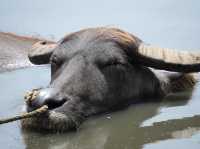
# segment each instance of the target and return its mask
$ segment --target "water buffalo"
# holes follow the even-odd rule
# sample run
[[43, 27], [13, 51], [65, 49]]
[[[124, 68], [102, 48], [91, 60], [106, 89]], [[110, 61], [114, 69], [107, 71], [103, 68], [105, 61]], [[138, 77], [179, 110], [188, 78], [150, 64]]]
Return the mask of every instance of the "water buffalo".
[[134, 102], [139, 101], [157, 100], [171, 93], [190, 88], [195, 84], [196, 80], [193, 75], [188, 73], [200, 71], [200, 56], [196, 54], [187, 52], [179, 52], [168, 49], [157, 48], [144, 44], [140, 39], [125, 31], [115, 28], [100, 27], [98, 28], [89, 28], [68, 35], [56, 43], [49, 44], [45, 42], [37, 42], [30, 51], [29, 56], [30, 61], [35, 64], [51, 64], [51, 81], [48, 87], [39, 90], [39, 93], [32, 102], [26, 105], [26, 110], [31, 111], [43, 105], [48, 105], [50, 111], [36, 118], [25, 119], [21, 121], [22, 127], [41, 130], [48, 130], [61, 132], [76, 129], [87, 117], [108, 111], [117, 109]]

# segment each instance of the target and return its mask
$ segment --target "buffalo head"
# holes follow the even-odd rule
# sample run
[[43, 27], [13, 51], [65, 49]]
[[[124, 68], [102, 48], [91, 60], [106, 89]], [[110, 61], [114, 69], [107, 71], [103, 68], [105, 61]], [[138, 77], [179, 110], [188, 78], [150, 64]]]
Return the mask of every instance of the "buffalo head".
[[40, 42], [34, 45], [29, 54], [30, 61], [35, 64], [46, 64], [50, 63], [51, 67], [51, 81], [48, 87], [39, 90], [39, 93], [36, 98], [31, 104], [27, 104], [27, 111], [31, 111], [46, 104], [50, 107], [48, 113], [36, 118], [31, 118], [22, 120], [22, 127], [29, 128], [59, 131], [65, 131], [76, 128], [80, 125], [86, 117], [121, 107], [137, 100], [141, 100], [147, 98], [156, 99], [164, 96], [166, 92], [163, 87], [161, 82], [149, 67], [171, 71], [182, 72], [186, 73], [191, 72], [196, 72], [200, 70], [199, 56], [189, 53], [185, 53], [175, 52], [168, 49], [155, 48], [145, 44], [138, 38], [126, 32], [119, 29], [102, 27], [103, 28], [91, 28], [82, 30], [68, 35], [56, 43], [52, 43]]

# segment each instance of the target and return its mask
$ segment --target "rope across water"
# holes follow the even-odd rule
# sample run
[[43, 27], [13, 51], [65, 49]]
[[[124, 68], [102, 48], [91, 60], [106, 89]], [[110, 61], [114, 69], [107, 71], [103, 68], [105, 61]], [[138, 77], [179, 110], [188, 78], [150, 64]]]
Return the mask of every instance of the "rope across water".
[[[22, 113], [22, 114], [11, 117], [6, 118], [2, 118], [2, 120], [0, 117], [0, 124], [2, 124], [12, 122], [14, 121], [23, 119], [32, 117], [39, 116], [41, 114], [46, 112], [47, 110], [48, 112], [48, 107], [47, 105], [43, 105], [43, 106], [33, 111], [25, 113]], [[30, 102], [34, 100], [38, 91], [36, 90], [34, 90], [30, 92], [25, 95], [25, 98], [26, 102]]]

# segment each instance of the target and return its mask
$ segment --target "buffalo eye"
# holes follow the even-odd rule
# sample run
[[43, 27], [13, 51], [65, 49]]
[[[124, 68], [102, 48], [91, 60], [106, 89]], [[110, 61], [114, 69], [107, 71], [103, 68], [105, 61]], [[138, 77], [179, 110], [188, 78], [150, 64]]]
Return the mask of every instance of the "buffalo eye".
[[117, 60], [111, 60], [109, 61], [108, 61], [104, 63], [103, 62], [100, 66], [101, 68], [105, 68], [113, 66], [125, 66], [126, 64]]

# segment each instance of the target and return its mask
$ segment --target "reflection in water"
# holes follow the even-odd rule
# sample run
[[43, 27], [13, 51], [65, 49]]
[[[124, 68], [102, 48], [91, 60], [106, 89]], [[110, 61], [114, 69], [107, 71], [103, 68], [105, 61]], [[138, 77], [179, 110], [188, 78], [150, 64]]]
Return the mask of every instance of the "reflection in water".
[[[145, 145], [144, 145], [143, 149], [159, 149], [164, 147], [165, 149], [169, 149], [174, 148], [175, 145], [176, 147], [177, 148], [186, 149], [190, 148], [188, 149], [195, 149], [199, 148], [200, 143], [199, 139], [200, 141], [200, 133], [199, 128], [189, 128], [185, 130], [178, 132], [184, 134], [184, 137], [181, 139], [171, 139], [163, 141], [158, 142], [156, 143], [152, 143]], [[188, 134], [191, 135], [192, 135], [192, 137], [185, 139], [185, 137], [188, 137]], [[185, 136], [186, 134], [187, 136]]]
[[[177, 120], [171, 120], [163, 122], [159, 122], [152, 126], [140, 127], [140, 124], [146, 119], [156, 114], [156, 112], [164, 103], [146, 103], [144, 104], [134, 105], [129, 107], [127, 110], [112, 113], [108, 115], [104, 115], [90, 119], [84, 123], [78, 131], [74, 133], [73, 132], [65, 134], [42, 134], [34, 132], [26, 131], [23, 132], [23, 137], [25, 144], [27, 148], [34, 148], [41, 147], [45, 149], [50, 148], [86, 149], [90, 148], [93, 149], [110, 149], [133, 148], [131, 147], [138, 149], [142, 148], [144, 144], [154, 143], [158, 141], [164, 140], [177, 137], [186, 137], [179, 132], [183, 130], [189, 134], [198, 133], [197, 130], [199, 130], [200, 116], [196, 116]], [[180, 105], [179, 101], [177, 105]], [[184, 102], [185, 104], [188, 102]], [[187, 129], [192, 128], [194, 129]]]
[[200, 129], [200, 128], [196, 127], [198, 128], [187, 127], [189, 128], [179, 131], [175, 131], [172, 133], [172, 137], [175, 138], [189, 138], [194, 135], [199, 133]]
[[[165, 100], [165, 104], [159, 108], [158, 112], [159, 114], [144, 121], [141, 125], [143, 127], [147, 126], [151, 126], [155, 124], [154, 123], [165, 121], [173, 119], [181, 119], [184, 117], [192, 117], [197, 114], [200, 115], [200, 110], [198, 107], [199, 100], [197, 104], [192, 104], [186, 103], [188, 104], [184, 103], [187, 102], [187, 99], [190, 99], [192, 95], [192, 93], [196, 90], [192, 90], [189, 92], [185, 92], [179, 93], [172, 95], [169, 96], [164, 99]], [[177, 106], [177, 102], [175, 103], [176, 105], [174, 108], [173, 104], [175, 100], [176, 101], [179, 100], [182, 102], [178, 105]], [[168, 104], [170, 105], [166, 105], [166, 102], [170, 103]], [[196, 100], [196, 98], [193, 98], [193, 100]]]
[[[137, 104], [131, 106], [126, 109], [108, 114], [105, 114], [88, 119], [80, 128], [77, 132], [73, 132], [62, 134], [52, 134], [29, 131], [22, 131], [18, 122], [0, 126], [0, 142], [3, 148], [26, 148], [30, 149], [41, 148], [45, 149], [50, 148], [87, 149], [111, 149], [132, 148], [139, 149], [143, 147], [147, 148], [151, 148], [152, 145], [161, 143], [166, 140], [172, 139], [183, 138], [190, 136], [194, 134], [198, 135], [200, 127], [200, 114], [194, 110], [189, 111], [195, 116], [186, 117], [187, 107], [195, 107], [199, 105], [199, 101], [198, 99], [199, 95], [198, 91], [200, 86], [198, 86], [194, 91], [190, 91], [183, 93], [170, 96], [161, 102]], [[35, 68], [32, 68], [5, 73], [0, 74], [0, 82], [4, 83], [0, 87], [2, 92], [0, 99], [5, 103], [0, 105], [1, 110], [0, 115], [1, 117], [18, 113], [23, 105], [22, 97], [27, 90], [47, 85], [50, 78], [50, 72], [48, 67], [39, 67]], [[150, 120], [151, 120], [152, 125], [141, 125]], [[163, 114], [169, 116], [165, 119], [161, 119]], [[156, 122], [152, 120], [156, 117]], [[171, 109], [177, 110], [171, 112]], [[181, 110], [183, 113], [178, 112]], [[10, 84], [14, 84], [11, 87]], [[169, 144], [172, 141], [168, 141]], [[179, 113], [179, 115], [175, 114]]]

